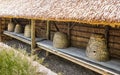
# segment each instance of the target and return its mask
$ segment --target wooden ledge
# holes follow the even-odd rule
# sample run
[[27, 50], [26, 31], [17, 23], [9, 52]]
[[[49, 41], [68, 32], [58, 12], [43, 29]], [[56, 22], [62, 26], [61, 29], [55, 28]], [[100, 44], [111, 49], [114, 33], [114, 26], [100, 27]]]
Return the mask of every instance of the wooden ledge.
[[90, 59], [87, 57], [86, 57], [85, 53], [85, 49], [82, 49], [71, 47], [64, 49], [58, 49], [53, 47], [52, 42], [53, 41], [43, 40], [45, 41], [37, 42], [38, 47], [52, 53], [68, 60], [80, 65], [92, 70], [101, 74], [107, 74], [105, 73], [110, 74], [119, 75], [120, 73], [120, 60], [116, 59], [111, 59], [110, 61], [106, 62], [100, 62], [94, 61]]
[[[18, 34], [14, 32], [4, 31], [4, 34], [11, 37], [21, 41], [30, 45], [31, 45], [31, 38], [29, 38], [25, 37], [23, 33]], [[36, 41], [41, 41], [45, 39], [40, 38], [36, 38]]]

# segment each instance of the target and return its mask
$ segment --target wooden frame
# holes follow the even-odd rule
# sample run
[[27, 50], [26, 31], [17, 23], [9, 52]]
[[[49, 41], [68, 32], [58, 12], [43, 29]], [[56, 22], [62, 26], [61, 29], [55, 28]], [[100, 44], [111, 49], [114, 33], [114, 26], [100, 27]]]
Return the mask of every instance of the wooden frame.
[[46, 36], [47, 39], [50, 40], [50, 23], [49, 22], [51, 21], [47, 20], [47, 25]]
[[[47, 40], [50, 40], [50, 22], [51, 21], [47, 20], [47, 25], [46, 36]], [[50, 54], [48, 53], [50, 52], [46, 51], [46, 57]]]
[[35, 35], [35, 20], [31, 20], [31, 50], [34, 50], [36, 46]]
[[[116, 74], [118, 73], [114, 73], [109, 71], [105, 69], [101, 69], [101, 68], [94, 65], [86, 62], [82, 60], [78, 59], [74, 57], [61, 52], [58, 52], [52, 51], [49, 49], [43, 46], [38, 45], [39, 48], [46, 50], [46, 54], [47, 56], [49, 52], [59, 56], [73, 62], [79, 65], [83, 66], [92, 70], [99, 73], [105, 75]], [[20, 38], [21, 37], [15, 37], [7, 34], [5, 34], [14, 38], [16, 38], [21, 41], [25, 42], [31, 45], [31, 50], [35, 50], [36, 46], [35, 33], [35, 20], [32, 19], [31, 22], [31, 42], [26, 41]], [[46, 36], [46, 37], [49, 41], [50, 39], [50, 22], [48, 19], [47, 23]], [[75, 25], [72, 25], [72, 27], [70, 22], [68, 25], [68, 36], [70, 36], [71, 30], [70, 32], [71, 28]], [[110, 32], [106, 32], [106, 33], [105, 36], [107, 39], [108, 37], [108, 33]], [[60, 30], [56, 27], [58, 31]], [[107, 31], [108, 28], [106, 28], [106, 30]]]

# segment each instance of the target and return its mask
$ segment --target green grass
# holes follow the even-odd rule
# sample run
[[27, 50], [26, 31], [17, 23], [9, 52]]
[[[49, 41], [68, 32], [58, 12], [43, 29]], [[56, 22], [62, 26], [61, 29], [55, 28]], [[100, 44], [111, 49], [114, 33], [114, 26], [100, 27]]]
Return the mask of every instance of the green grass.
[[5, 50], [4, 47], [1, 51], [0, 49], [0, 75], [38, 75], [36, 72], [36, 67], [33, 67], [29, 61], [28, 62], [27, 58], [25, 58], [21, 57], [20, 53], [16, 54], [12, 49], [10, 50]]

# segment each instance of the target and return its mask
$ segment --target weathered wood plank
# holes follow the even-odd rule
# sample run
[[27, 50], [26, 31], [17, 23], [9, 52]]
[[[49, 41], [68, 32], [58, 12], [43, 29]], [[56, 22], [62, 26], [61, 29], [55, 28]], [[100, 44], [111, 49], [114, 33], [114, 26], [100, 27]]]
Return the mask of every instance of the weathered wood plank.
[[[23, 35], [23, 33], [19, 34], [12, 32], [4, 31], [4, 34], [11, 37], [19, 40], [30, 45], [31, 45], [31, 38], [28, 38]], [[45, 39], [39, 38], [34, 39], [37, 41], [41, 41]]]
[[46, 37], [49, 41], [50, 39], [50, 28], [49, 19], [47, 22], [47, 26]]
[[34, 50], [36, 46], [35, 35], [35, 20], [31, 20], [31, 50]]

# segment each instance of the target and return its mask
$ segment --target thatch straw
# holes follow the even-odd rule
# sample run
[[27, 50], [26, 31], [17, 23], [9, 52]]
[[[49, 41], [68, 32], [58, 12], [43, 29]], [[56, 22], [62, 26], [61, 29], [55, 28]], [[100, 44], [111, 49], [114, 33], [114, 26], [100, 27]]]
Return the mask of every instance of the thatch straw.
[[56, 32], [53, 39], [53, 46], [56, 48], [63, 49], [68, 47], [69, 45], [68, 36], [65, 34], [61, 32]]
[[109, 50], [108, 52], [107, 47], [105, 41], [105, 37], [104, 39], [102, 35], [92, 34], [89, 41], [86, 51], [86, 55], [90, 58], [94, 60], [101, 61], [108, 61], [109, 59]]
[[15, 27], [16, 26], [12, 23], [9, 23], [8, 26], [8, 31], [13, 32]]
[[66, 21], [71, 21], [78, 22], [94, 24], [102, 24], [107, 25], [107, 24], [112, 26], [116, 25], [120, 25], [120, 0], [0, 0], [0, 17], [8, 17], [25, 18], [33, 19], [48, 20]]

